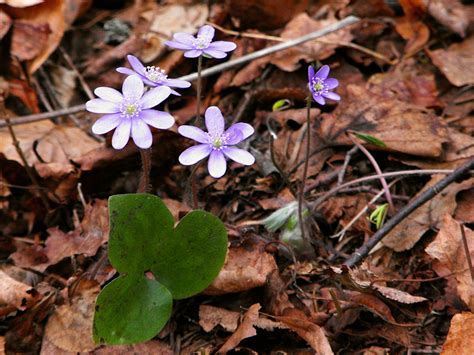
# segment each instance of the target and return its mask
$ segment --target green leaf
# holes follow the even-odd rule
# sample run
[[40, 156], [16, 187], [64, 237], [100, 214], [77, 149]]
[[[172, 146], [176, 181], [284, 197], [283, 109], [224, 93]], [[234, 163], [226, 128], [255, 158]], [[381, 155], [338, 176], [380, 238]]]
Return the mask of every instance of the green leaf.
[[146, 270], [150, 270], [157, 253], [157, 249], [159, 240], [170, 236], [173, 230], [174, 220], [172, 215], [161, 199], [156, 196], [148, 194], [124, 194], [111, 196], [109, 200], [110, 227], [109, 248], [109, 258], [111, 263], [119, 272], [124, 273], [143, 274]]
[[290, 100], [286, 99], [282, 99], [277, 101], [273, 104], [272, 109], [273, 112], [280, 111], [284, 109], [289, 107], [291, 103]]
[[377, 138], [367, 134], [358, 132], [353, 132], [354, 135], [360, 139], [370, 144], [381, 147], [386, 147], [386, 145], [384, 142]]
[[377, 207], [371, 214], [369, 218], [370, 222], [376, 225], [376, 229], [378, 230], [383, 224], [385, 220], [387, 214], [388, 208], [388, 204], [386, 203]]
[[154, 337], [165, 325], [171, 315], [172, 305], [172, 296], [168, 289], [155, 280], [151, 280], [142, 275], [123, 275], [113, 281], [104, 288], [97, 299], [93, 330], [93, 335], [95, 343], [105, 343], [113, 345], [138, 343], [146, 341]]
[[208, 286], [218, 274], [224, 263], [227, 251], [227, 232], [224, 225], [218, 218], [207, 212], [196, 210], [187, 214], [179, 223], [172, 234], [160, 239], [158, 250], [152, 270], [158, 280], [170, 290], [174, 299], [184, 299], [200, 292]]

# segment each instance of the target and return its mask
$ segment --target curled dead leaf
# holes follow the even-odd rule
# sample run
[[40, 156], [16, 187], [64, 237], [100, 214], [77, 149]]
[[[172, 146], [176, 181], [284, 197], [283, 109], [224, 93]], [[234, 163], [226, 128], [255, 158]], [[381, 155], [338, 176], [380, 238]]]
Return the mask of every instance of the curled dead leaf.
[[447, 338], [443, 346], [441, 354], [445, 355], [458, 354], [474, 354], [474, 314], [469, 312], [462, 312], [464, 313], [456, 314], [451, 320], [451, 324]]
[[15, 307], [20, 310], [24, 310], [28, 308], [28, 307], [35, 298], [37, 294], [35, 290], [30, 286], [16, 280], [11, 277], [6, 273], [0, 270], [0, 303]]

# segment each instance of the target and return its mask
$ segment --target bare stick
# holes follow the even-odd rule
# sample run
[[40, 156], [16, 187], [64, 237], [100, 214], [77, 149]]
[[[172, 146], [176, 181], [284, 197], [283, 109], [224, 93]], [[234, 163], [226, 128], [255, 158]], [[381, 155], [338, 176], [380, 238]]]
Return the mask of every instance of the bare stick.
[[307, 138], [306, 145], [305, 157], [303, 173], [300, 189], [298, 203], [298, 215], [301, 232], [302, 239], [306, 240], [305, 226], [303, 216], [303, 207], [305, 191], [305, 187], [308, 170], [310, 154], [311, 134], [311, 124], [310, 119], [311, 101], [312, 97], [308, 95], [307, 100], [307, 105], [306, 126], [307, 126], [306, 130], [306, 134]]
[[422, 193], [416, 198], [404, 207], [368, 240], [369, 241], [357, 249], [350, 258], [346, 260], [344, 264], [350, 267], [355, 265], [364, 259], [369, 253], [372, 248], [376, 245], [397, 225], [407, 217], [414, 211], [439, 193], [452, 183], [466, 174], [474, 167], [474, 160], [473, 158], [459, 168]]
[[462, 224], [460, 224], [461, 234], [465, 252], [468, 265], [471, 277], [472, 282], [474, 283], [474, 271], [469, 249], [465, 232], [464, 225]]
[[[293, 47], [344, 28], [360, 21], [360, 19], [354, 16], [348, 16], [342, 20], [324, 28], [302, 36], [297, 38], [280, 43], [274, 46], [268, 47], [260, 50], [212, 67], [202, 71], [201, 76], [203, 78], [231, 69], [234, 67], [274, 53], [286, 49]], [[77, 105], [66, 109], [45, 113], [11, 118], [11, 124], [14, 125], [23, 124], [42, 120], [57, 117], [63, 115], [80, 112], [85, 110], [85, 105]], [[179, 78], [177, 79], [191, 81], [197, 80], [199, 74], [193, 73]], [[6, 126], [5, 122], [0, 122], [0, 128], [5, 127]]]
[[27, 160], [22, 150], [13, 128], [10, 123], [10, 120], [6, 111], [3, 93], [2, 91], [0, 94], [0, 108], [1, 114], [5, 121], [11, 136], [13, 145], [14, 145], [17, 152], [29, 177], [33, 184], [37, 189], [40, 197], [44, 205], [49, 212], [50, 209], [50, 205], [46, 195], [43, 190], [40, 186], [38, 181], [32, 169], [29, 165]]
[[81, 86], [88, 97], [90, 99], [94, 99], [94, 95], [92, 91], [82, 75], [74, 64], [74, 63], [66, 51], [60, 46], [59, 49], [63, 57], [71, 69], [76, 75], [81, 85]]
[[337, 184], [340, 185], [343, 183], [344, 177], [346, 171], [350, 161], [353, 155], [357, 152], [358, 148], [359, 147], [355, 146], [349, 150], [346, 154], [346, 156], [342, 167], [338, 174], [338, 179]]
[[[350, 132], [348, 132], [348, 136], [353, 142], [366, 156], [369, 160], [373, 166], [377, 174], [382, 174], [382, 172], [377, 162], [371, 153], [361, 144], [355, 140]], [[395, 209], [388, 185], [384, 177], [380, 177], [380, 181], [384, 190], [385, 195], [388, 203], [389, 203], [390, 209], [393, 212], [391, 213], [395, 212]]]

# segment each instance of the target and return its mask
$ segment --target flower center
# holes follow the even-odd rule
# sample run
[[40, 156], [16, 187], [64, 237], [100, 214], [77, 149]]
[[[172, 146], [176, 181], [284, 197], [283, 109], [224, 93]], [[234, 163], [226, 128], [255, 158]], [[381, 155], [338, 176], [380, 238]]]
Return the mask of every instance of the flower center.
[[147, 66], [145, 69], [147, 79], [154, 82], [158, 83], [162, 82], [167, 79], [167, 75], [166, 75], [164, 70], [160, 69], [159, 67], [151, 66]]
[[216, 148], [221, 148], [223, 144], [223, 143], [220, 137], [213, 139], [212, 145]]
[[198, 35], [196, 39], [195, 38], [194, 47], [197, 49], [203, 49], [207, 48], [210, 44], [212, 40], [212, 39], [205, 35]]
[[141, 111], [142, 109], [138, 99], [134, 98], [130, 98], [132, 99], [124, 99], [121, 104], [120, 106], [120, 110], [122, 114], [122, 116], [125, 116], [130, 118], [137, 117]]
[[314, 92], [318, 94], [323, 93], [321, 92], [327, 91], [326, 86], [323, 80], [319, 78], [314, 78], [313, 81], [313, 85], [312, 87]]

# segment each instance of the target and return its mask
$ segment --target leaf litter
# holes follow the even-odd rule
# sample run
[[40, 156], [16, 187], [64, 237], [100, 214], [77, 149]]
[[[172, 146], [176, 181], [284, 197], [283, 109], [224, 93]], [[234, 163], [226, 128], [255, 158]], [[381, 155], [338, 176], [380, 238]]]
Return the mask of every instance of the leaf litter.
[[[12, 126], [28, 164], [40, 181], [37, 187], [28, 179], [27, 168], [17, 152], [4, 119], [0, 116], [0, 256], [11, 265], [0, 270], [0, 353], [159, 353], [224, 352], [240, 349], [256, 353], [278, 351], [310, 353], [438, 351], [446, 354], [471, 350], [473, 285], [459, 226], [464, 223], [468, 250], [473, 258], [472, 231], [472, 178], [456, 181], [397, 225], [362, 264], [349, 270], [340, 264], [375, 232], [367, 217], [386, 199], [368, 203], [380, 190], [378, 178], [340, 190], [311, 212], [311, 254], [291, 244], [299, 230], [289, 223], [272, 232], [257, 222], [296, 201], [292, 190], [299, 189], [306, 141], [305, 122], [306, 64], [330, 64], [340, 82], [341, 103], [311, 109], [311, 155], [306, 193], [309, 206], [323, 194], [346, 182], [374, 174], [372, 166], [361, 152], [348, 153], [354, 145], [345, 132], [354, 131], [381, 141], [384, 145], [366, 145], [384, 172], [401, 172], [414, 169], [455, 169], [473, 158], [472, 117], [472, 27], [469, 23], [470, 8], [465, 1], [399, 1], [400, 8], [384, 1], [295, 2], [289, 7], [270, 6], [267, 1], [231, 1], [208, 5], [171, 1], [165, 5], [154, 2], [24, 1], [9, 0], [0, 2], [0, 37], [10, 43], [2, 53], [2, 82], [7, 84], [6, 110], [13, 123], [21, 116], [82, 104], [87, 100], [87, 91], [98, 86], [118, 87], [121, 77], [113, 68], [126, 65], [125, 55], [134, 54], [147, 64], [161, 67], [176, 77], [196, 71], [194, 64], [165, 49], [163, 43], [175, 32], [194, 32], [207, 21], [225, 30], [217, 32], [219, 39], [235, 41], [239, 46], [230, 59], [324, 27], [354, 13], [363, 20], [356, 25], [203, 80], [204, 103], [219, 106], [231, 123], [241, 121], [253, 124], [258, 134], [246, 145], [258, 159], [253, 167], [232, 166], [233, 172], [217, 181], [205, 175], [205, 166], [196, 170], [201, 207], [224, 220], [230, 236], [226, 265], [212, 285], [200, 295], [178, 303], [166, 328], [152, 341], [131, 346], [96, 347], [91, 340], [91, 317], [99, 288], [114, 277], [114, 270], [105, 257], [108, 234], [107, 195], [135, 191], [139, 174], [136, 149], [129, 146], [122, 151], [110, 149], [110, 135], [102, 143], [89, 133], [94, 117], [83, 112]], [[183, 193], [189, 172], [175, 162], [188, 143], [173, 132], [153, 132], [152, 191], [162, 197], [177, 220], [190, 210]], [[428, 173], [398, 180], [390, 190], [397, 211], [442, 178]], [[166, 107], [182, 125], [194, 119], [194, 87]], [[119, 43], [106, 43], [104, 23], [116, 17], [131, 30]], [[338, 233], [366, 206], [368, 211], [349, 227], [341, 240], [329, 237]], [[271, 112], [276, 101], [284, 99], [289, 108], [279, 112]], [[47, 210], [38, 197], [43, 190], [52, 206]], [[59, 47], [71, 57], [73, 68], [65, 62]], [[266, 16], [251, 16], [255, 7]]]

